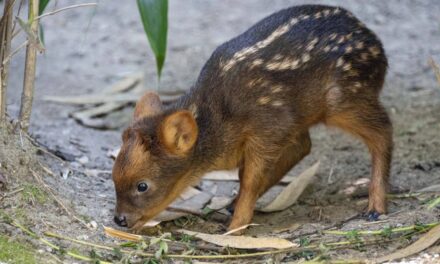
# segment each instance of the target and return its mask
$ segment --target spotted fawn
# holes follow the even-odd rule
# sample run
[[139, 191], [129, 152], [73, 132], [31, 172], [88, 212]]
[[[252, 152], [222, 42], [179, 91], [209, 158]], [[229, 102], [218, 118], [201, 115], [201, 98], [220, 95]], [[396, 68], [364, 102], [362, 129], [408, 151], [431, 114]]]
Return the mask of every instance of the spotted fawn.
[[138, 230], [146, 222], [162, 211], [189, 186], [197, 184], [203, 175], [209, 171], [239, 168], [240, 190], [235, 202], [235, 209], [229, 228], [233, 229], [251, 222], [256, 201], [263, 194], [309, 153], [312, 147], [308, 128], [319, 123], [337, 127], [359, 138], [367, 145], [372, 157], [372, 167], [368, 211], [373, 217], [386, 212], [386, 191], [392, 153], [392, 123], [379, 99], [387, 67], [387, 60], [381, 43], [375, 34], [344, 8], [319, 5], [303, 5], [282, 10], [265, 18], [240, 35], [218, 47], [207, 61], [192, 89], [171, 105], [164, 106], [155, 92], [145, 94], [136, 105], [133, 122], [123, 133], [123, 145], [114, 165], [113, 176], [117, 199], [114, 222]]

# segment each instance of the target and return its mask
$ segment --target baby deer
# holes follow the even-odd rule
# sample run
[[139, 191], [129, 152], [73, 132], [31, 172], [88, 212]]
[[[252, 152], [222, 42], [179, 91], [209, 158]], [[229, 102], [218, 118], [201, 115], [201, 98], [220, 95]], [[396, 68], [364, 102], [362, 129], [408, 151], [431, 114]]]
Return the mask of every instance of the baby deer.
[[251, 222], [256, 201], [263, 194], [309, 153], [311, 148], [309, 128], [320, 122], [337, 127], [358, 137], [368, 146], [372, 159], [372, 178], [370, 183], [368, 212], [374, 216], [386, 212], [386, 190], [392, 154], [392, 124], [379, 98], [387, 68], [387, 60], [381, 43], [377, 36], [347, 10], [339, 7], [316, 5], [303, 5], [282, 10], [265, 18], [242, 34], [217, 48], [204, 66], [194, 86], [189, 92], [166, 108], [155, 93], [146, 93], [136, 105], [133, 122], [123, 133], [123, 145], [114, 165], [113, 176], [117, 199], [115, 222], [120, 225], [136, 229], [165, 209], [186, 187], [196, 184], [206, 172], [223, 169], [239, 168], [240, 189], [235, 204], [235, 210], [229, 228], [233, 229]]

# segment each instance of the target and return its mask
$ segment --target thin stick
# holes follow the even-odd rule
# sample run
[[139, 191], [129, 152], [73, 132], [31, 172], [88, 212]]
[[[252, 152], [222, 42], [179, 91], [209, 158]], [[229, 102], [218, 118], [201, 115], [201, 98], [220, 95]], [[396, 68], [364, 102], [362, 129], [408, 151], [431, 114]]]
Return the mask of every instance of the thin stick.
[[36, 173], [31, 169], [31, 171], [36, 180], [50, 193], [53, 198], [65, 211], [68, 215], [72, 217], [77, 221], [90, 230], [92, 230], [92, 228], [87, 225], [84, 221], [73, 214], [54, 193], [50, 187], [46, 184], [44, 182], [38, 174]]
[[[310, 245], [310, 246], [299, 248], [290, 248], [268, 251], [241, 254], [237, 255], [184, 255], [172, 254], [166, 255], [167, 258], [184, 259], [236, 259], [257, 257], [277, 254], [282, 253], [299, 253], [305, 251], [319, 251], [320, 245]], [[45, 232], [45, 235], [56, 238], [73, 242], [79, 244], [87, 246], [91, 246], [96, 248], [108, 250], [114, 250], [114, 247], [106, 246], [62, 236], [60, 235], [49, 232]], [[330, 247], [334, 249], [345, 248], [352, 245], [357, 242], [347, 241], [341, 241], [339, 242], [326, 243], [325, 246]], [[135, 254], [142, 257], [154, 257], [154, 254], [150, 253], [139, 252], [128, 250], [122, 249], [121, 252], [127, 254]], [[376, 244], [391, 241], [386, 239], [371, 239], [373, 240], [363, 241], [364, 245]]]
[[[32, 105], [34, 93], [35, 77], [36, 67], [37, 45], [31, 41], [30, 41], [27, 46], [26, 52], [25, 71], [21, 101], [21, 105], [20, 109], [19, 120], [21, 127], [23, 130], [27, 131], [29, 126], [31, 113], [32, 109]], [[34, 20], [35, 17], [38, 16], [39, 0], [29, 0], [29, 10], [28, 15], [29, 21], [32, 21], [30, 25], [30, 31], [36, 33], [35, 35], [38, 35], [38, 20]]]
[[4, 67], [5, 64], [8, 64], [12, 57], [22, 49], [27, 46], [27, 44], [30, 42], [27, 40], [25, 41], [21, 44], [5, 58], [4, 59], [2, 63], [2, 67]]
[[[390, 232], [392, 233], [396, 233], [408, 231], [412, 231], [417, 229], [418, 225], [413, 225], [409, 226], [396, 228], [391, 229]], [[357, 234], [362, 235], [379, 235], [383, 234], [383, 230], [376, 230], [372, 231], [368, 230], [364, 230], [362, 231], [358, 231]], [[353, 231], [345, 231], [330, 230], [326, 231], [323, 231], [324, 234], [341, 235], [347, 235], [351, 233]], [[429, 229], [440, 224], [440, 222], [434, 222], [436, 223], [431, 223], [423, 225], [425, 228]]]
[[437, 80], [440, 85], [440, 69], [439, 67], [433, 59], [434, 58], [430, 58], [429, 61], [429, 63], [433, 69], [437, 79]]
[[427, 208], [430, 209], [432, 209], [440, 204], [440, 196], [438, 197], [431, 202], [429, 204]]
[[[1, 23], [2, 25], [1, 34], [2, 36], [0, 50], [1, 48], [0, 55], [1, 61], [3, 61], [5, 56], [9, 55], [11, 47], [12, 23], [12, 15], [13, 7], [15, 3], [15, 0], [6, 0], [4, 8], [4, 12]], [[9, 72], [9, 63], [7, 63], [2, 65], [1, 69], [0, 78], [0, 122], [6, 121], [6, 111], [7, 99], [6, 101]]]
[[36, 16], [33, 20], [29, 19], [31, 21], [36, 21], [41, 19], [42, 18], [53, 15], [60, 12], [71, 9], [76, 8], [90, 6], [96, 6], [99, 4], [95, 3], [83, 3], [85, 4], [81, 4], [73, 5], [69, 6], [43, 14], [39, 16]]

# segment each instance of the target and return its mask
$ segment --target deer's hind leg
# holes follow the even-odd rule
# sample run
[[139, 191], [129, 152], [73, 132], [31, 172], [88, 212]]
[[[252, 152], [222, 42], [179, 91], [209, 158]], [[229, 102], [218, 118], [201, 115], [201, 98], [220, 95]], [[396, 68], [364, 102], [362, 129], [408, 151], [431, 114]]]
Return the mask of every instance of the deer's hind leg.
[[387, 208], [386, 199], [386, 194], [391, 163], [393, 146], [392, 139], [392, 125], [389, 117], [385, 110], [376, 97], [355, 100], [348, 105], [344, 105], [344, 108], [329, 114], [325, 122], [329, 125], [338, 127], [362, 139], [367, 146], [371, 154], [372, 161], [371, 182], [369, 188], [369, 203], [368, 208], [369, 218], [377, 218], [378, 214], [386, 213]]

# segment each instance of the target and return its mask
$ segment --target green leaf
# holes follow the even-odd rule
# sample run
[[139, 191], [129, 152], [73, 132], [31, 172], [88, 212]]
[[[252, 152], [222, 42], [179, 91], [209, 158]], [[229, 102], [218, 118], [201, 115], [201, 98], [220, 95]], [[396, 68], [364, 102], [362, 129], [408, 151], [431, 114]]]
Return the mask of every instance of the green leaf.
[[39, 37], [39, 40], [43, 47], [45, 46], [44, 35], [44, 29], [42, 25], [40, 23], [39, 25], [39, 29], [38, 33]]
[[40, 0], [39, 5], [39, 15], [41, 15], [44, 11], [46, 7], [50, 0]]
[[160, 78], [162, 70], [166, 55], [167, 36], [168, 22], [168, 0], [137, 0], [138, 7], [143, 25], [145, 31], [150, 44], [151, 49], [155, 55], [156, 59], [157, 71], [159, 79]]

